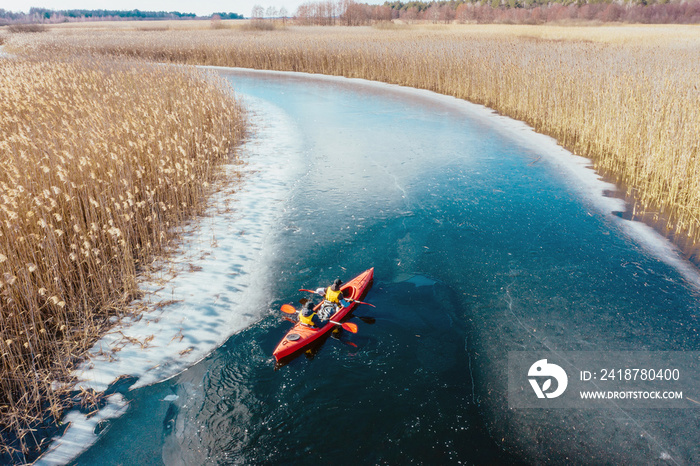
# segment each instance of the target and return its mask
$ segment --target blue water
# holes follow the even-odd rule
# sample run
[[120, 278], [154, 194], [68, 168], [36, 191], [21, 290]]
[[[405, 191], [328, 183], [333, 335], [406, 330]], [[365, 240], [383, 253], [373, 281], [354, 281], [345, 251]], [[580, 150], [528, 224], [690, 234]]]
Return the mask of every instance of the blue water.
[[[638, 350], [698, 350], [698, 292], [681, 274], [629, 238], [621, 225], [581, 196], [558, 165], [489, 124], [438, 100], [370, 86], [239, 72], [222, 72], [244, 98], [269, 103], [293, 120], [299, 140], [281, 223], [270, 246], [274, 251], [265, 288], [271, 290], [265, 318], [229, 340], [211, 356], [172, 380], [127, 393], [132, 405], [127, 415], [112, 421], [108, 433], [75, 464], [484, 464], [557, 463], [698, 464], [700, 421], [696, 410], [633, 410], [629, 411], [515, 410], [507, 408], [507, 351]], [[275, 371], [271, 351], [291, 325], [274, 310], [305, 297], [296, 289], [323, 286], [338, 277], [347, 279], [374, 265], [376, 282], [365, 299], [377, 308], [361, 307], [354, 314], [375, 319], [373, 324], [355, 318], [360, 332], [329, 339], [312, 355], [303, 355]]]

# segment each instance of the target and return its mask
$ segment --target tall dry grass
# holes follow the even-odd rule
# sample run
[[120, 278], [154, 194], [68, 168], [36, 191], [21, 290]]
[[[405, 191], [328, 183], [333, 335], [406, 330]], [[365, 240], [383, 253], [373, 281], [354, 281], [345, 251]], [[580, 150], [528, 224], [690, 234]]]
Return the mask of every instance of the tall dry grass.
[[431, 90], [489, 106], [506, 115], [526, 121], [538, 131], [553, 136], [571, 151], [592, 159], [597, 169], [623, 186], [637, 200], [636, 213], [647, 212], [679, 237], [689, 238], [692, 244], [700, 239], [700, 159], [698, 137], [700, 133], [700, 37], [695, 26], [560, 27], [542, 26], [442, 26], [434, 27], [406, 27], [395, 30], [364, 28], [297, 28], [261, 33], [238, 31], [168, 31], [157, 33], [81, 33], [43, 35], [33, 47], [71, 50], [76, 48], [101, 54], [135, 56], [163, 62], [201, 64], [310, 72], [364, 78]]
[[67, 402], [65, 388], [56, 388], [54, 381], [66, 382], [70, 370], [106, 326], [108, 317], [124, 312], [124, 305], [139, 293], [134, 278], [173, 238], [173, 227], [202, 208], [218, 165], [230, 159], [233, 145], [240, 139], [244, 126], [244, 113], [225, 84], [192, 68], [159, 66], [111, 59], [37, 60], [14, 58], [0, 61], [0, 263], [0, 431], [4, 458], [23, 462], [42, 441], [31, 431], [47, 419], [58, 420]]

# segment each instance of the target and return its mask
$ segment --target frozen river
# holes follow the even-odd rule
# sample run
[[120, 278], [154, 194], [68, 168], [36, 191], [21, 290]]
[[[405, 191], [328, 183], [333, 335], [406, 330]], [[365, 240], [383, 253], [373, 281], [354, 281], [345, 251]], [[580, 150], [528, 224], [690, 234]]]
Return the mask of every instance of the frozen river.
[[[216, 236], [213, 255], [201, 254], [178, 306], [230, 316], [210, 328], [213, 335], [196, 350], [204, 353], [225, 341], [217, 350], [175, 377], [123, 393], [130, 404], [124, 415], [106, 422], [103, 436], [75, 461], [79, 464], [466, 464], [554, 463], [695, 464], [700, 460], [698, 409], [511, 409], [508, 404], [508, 352], [535, 351], [554, 357], [568, 351], [697, 351], [700, 309], [697, 270], [645, 226], [628, 222], [612, 212], [625, 209], [617, 199], [604, 196], [607, 186], [581, 160], [562, 150], [553, 141], [484, 108], [426, 92], [335, 78], [220, 69], [254, 114], [257, 128], [246, 149], [255, 167], [230, 207], [205, 220], [206, 224], [234, 221]], [[360, 308], [359, 332], [330, 339], [313, 355], [302, 356], [276, 371], [271, 352], [291, 324], [281, 317], [280, 306], [306, 297], [296, 290], [326, 285], [336, 278], [348, 279], [373, 265], [376, 281], [366, 300], [377, 306]], [[249, 271], [247, 281], [222, 265], [208, 269], [207, 261], [241, 262], [236, 271]], [[237, 216], [254, 225], [250, 244], [241, 241], [245, 228], [235, 226]], [[167, 370], [134, 375], [149, 383], [167, 377]]]

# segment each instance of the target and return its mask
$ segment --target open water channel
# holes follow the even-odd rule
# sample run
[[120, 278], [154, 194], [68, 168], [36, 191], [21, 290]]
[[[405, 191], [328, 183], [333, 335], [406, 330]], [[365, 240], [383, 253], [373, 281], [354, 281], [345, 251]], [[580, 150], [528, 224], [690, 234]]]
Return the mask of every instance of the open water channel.
[[[506, 360], [510, 351], [536, 350], [556, 354], [563, 351], [656, 350], [697, 351], [700, 310], [697, 273], [661, 239], [611, 213], [620, 202], [601, 195], [604, 184], [572, 156], [522, 126], [449, 98], [361, 82], [219, 69], [254, 113], [284, 115], [263, 132], [267, 138], [283, 135], [290, 141], [270, 163], [289, 172], [265, 254], [265, 271], [258, 286], [266, 291], [253, 322], [204, 359], [174, 378], [125, 393], [130, 405], [93, 447], [74, 460], [74, 464], [490, 464], [553, 463], [698, 464], [699, 410], [637, 410], [509, 409]], [[290, 326], [277, 309], [306, 296], [296, 290], [326, 285], [336, 278], [348, 279], [375, 266], [375, 281], [365, 300], [377, 307], [361, 306], [354, 314], [375, 319], [355, 320], [360, 332], [328, 339], [314, 355], [302, 355], [275, 371], [271, 352]]]

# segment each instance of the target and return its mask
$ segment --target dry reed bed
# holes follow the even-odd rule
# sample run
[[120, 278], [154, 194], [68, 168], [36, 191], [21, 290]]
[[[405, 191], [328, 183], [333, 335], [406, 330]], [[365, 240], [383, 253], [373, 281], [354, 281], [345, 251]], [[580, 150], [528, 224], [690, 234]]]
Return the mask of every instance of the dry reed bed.
[[59, 61], [45, 58], [41, 60], [20, 59], [0, 60], [0, 275], [0, 354], [0, 424], [4, 457], [22, 461], [34, 442], [30, 427], [39, 425], [49, 409], [51, 418], [58, 419], [66, 403], [66, 390], [51, 390], [54, 380], [66, 381], [71, 368], [106, 326], [108, 317], [124, 312], [123, 306], [138, 293], [134, 275], [173, 238], [173, 226], [202, 209], [211, 182], [222, 162], [230, 160], [232, 147], [243, 134], [245, 115], [224, 83], [191, 68], [161, 66], [103, 58]]
[[696, 243], [700, 238], [700, 158], [699, 153], [700, 115], [700, 38], [693, 27], [635, 27], [585, 28], [469, 26], [430, 28], [397, 27], [394, 31], [365, 28], [295, 28], [266, 32], [222, 31], [102, 32], [98, 33], [44, 34], [36, 48], [89, 50], [101, 54], [135, 56], [157, 61], [299, 71], [363, 78], [427, 89], [486, 105], [504, 114], [527, 122], [538, 131], [552, 136], [573, 152], [593, 159], [598, 170], [627, 188], [637, 201], [636, 211], [652, 212], [655, 218], [665, 219], [668, 228]]

